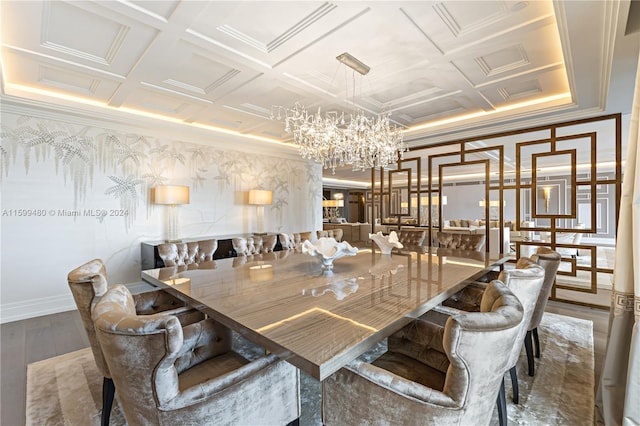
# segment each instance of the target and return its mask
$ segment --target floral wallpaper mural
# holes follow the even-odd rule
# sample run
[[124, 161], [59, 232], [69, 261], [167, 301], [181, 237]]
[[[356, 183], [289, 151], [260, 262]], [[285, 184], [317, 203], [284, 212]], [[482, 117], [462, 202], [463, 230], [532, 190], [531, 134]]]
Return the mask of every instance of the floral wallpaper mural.
[[[102, 258], [107, 264], [110, 282], [132, 282], [140, 280], [140, 242], [164, 240], [167, 206], [152, 204], [150, 189], [158, 185], [187, 185], [190, 189], [190, 204], [180, 206], [179, 217], [180, 237], [227, 236], [250, 233], [256, 230], [256, 208], [247, 204], [247, 192], [251, 189], [267, 189], [273, 191], [273, 203], [265, 208], [265, 230], [269, 232], [302, 232], [321, 227], [322, 170], [320, 165], [308, 162], [289, 153], [285, 158], [233, 148], [238, 142], [225, 142], [219, 135], [210, 145], [164, 137], [159, 129], [150, 131], [120, 123], [112, 129], [97, 121], [91, 125], [80, 125], [77, 120], [44, 119], [42, 113], [20, 114], [5, 110], [2, 114], [0, 134], [0, 217], [2, 245], [1, 263], [2, 317], [29, 309], [46, 313], [53, 309], [74, 308], [65, 278], [69, 270], [95, 257]], [[34, 268], [32, 256], [25, 256], [26, 251], [47, 253], [38, 263], [44, 267]]]
[[311, 201], [322, 190], [320, 166], [300, 161], [283, 161], [277, 158], [249, 155], [243, 152], [223, 150], [184, 142], [163, 140], [143, 135], [123, 133], [22, 116], [16, 119], [14, 126], [2, 125], [0, 153], [2, 160], [0, 164], [2, 176], [6, 176], [21, 162], [26, 172], [39, 163], [51, 160], [55, 162], [56, 174], [63, 177], [64, 182], [71, 181], [74, 191], [73, 211], [80, 209], [95, 180], [100, 176], [107, 176], [111, 185], [104, 192], [118, 201], [122, 210], [129, 212], [123, 218], [124, 226], [129, 229], [140, 213], [141, 208], [147, 216], [152, 215], [151, 188], [158, 185], [170, 184], [178, 178], [194, 192], [213, 190], [212, 198], [227, 191], [247, 191], [253, 188], [271, 189], [274, 194], [274, 201], [270, 208], [277, 218], [275, 231], [284, 230], [285, 213], [292, 191], [304, 191]]

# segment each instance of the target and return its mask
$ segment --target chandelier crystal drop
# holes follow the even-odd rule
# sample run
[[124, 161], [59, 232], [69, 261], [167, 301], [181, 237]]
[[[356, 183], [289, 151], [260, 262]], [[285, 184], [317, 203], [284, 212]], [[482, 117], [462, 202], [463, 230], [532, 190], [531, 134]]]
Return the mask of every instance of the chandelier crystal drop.
[[[309, 112], [301, 103], [296, 103], [291, 109], [274, 105], [271, 119], [284, 120], [286, 132], [293, 136], [293, 143], [298, 146], [302, 157], [323, 164], [324, 169], [331, 169], [334, 175], [337, 167], [351, 165], [353, 171], [361, 171], [374, 167], [384, 167], [403, 158], [403, 153], [407, 150], [401, 129], [390, 123], [390, 113], [380, 114], [374, 117], [367, 117], [362, 110], [357, 110], [347, 118], [344, 113], [330, 112], [323, 113], [319, 107], [316, 114]], [[338, 56], [338, 60], [350, 66], [350, 64], [342, 60], [346, 54]]]

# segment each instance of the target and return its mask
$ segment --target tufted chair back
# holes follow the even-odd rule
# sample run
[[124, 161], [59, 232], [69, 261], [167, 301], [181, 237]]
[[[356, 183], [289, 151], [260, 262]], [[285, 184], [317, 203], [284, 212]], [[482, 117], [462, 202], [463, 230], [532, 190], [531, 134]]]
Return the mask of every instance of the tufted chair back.
[[277, 235], [266, 235], [262, 237], [262, 253], [268, 253], [273, 252], [274, 249], [277, 243]]
[[408, 246], [414, 245], [415, 246], [422, 246], [426, 237], [426, 231], [422, 230], [414, 229], [400, 229], [397, 233], [398, 239], [403, 245]]
[[246, 238], [237, 237], [232, 239], [232, 246], [238, 256], [245, 256], [250, 255], [249, 249], [248, 242]]
[[[443, 346], [450, 363], [443, 390], [461, 403], [469, 399], [464, 415], [469, 425], [477, 418], [490, 419], [503, 375], [509, 367], [509, 355], [514, 346], [518, 346], [519, 330], [522, 326], [524, 312], [519, 299], [501, 283], [494, 281], [487, 289], [482, 299], [480, 314], [466, 313], [453, 316], [448, 319], [444, 329]], [[485, 356], [490, 352], [492, 356]], [[490, 370], [494, 374], [487, 374]]]
[[477, 251], [481, 251], [484, 246], [486, 238], [484, 234], [468, 234], [448, 232], [441, 232], [437, 232], [437, 237], [440, 247], [455, 249]]
[[296, 245], [305, 241], [306, 240], [312, 241], [312, 232], [310, 231], [306, 231], [308, 232], [301, 232], [299, 233], [299, 237], [300, 238], [296, 237]]
[[97, 339], [94, 324], [91, 315], [93, 309], [98, 300], [104, 295], [108, 288], [106, 267], [101, 259], [94, 259], [72, 270], [68, 275], [68, 284], [83, 322], [84, 327], [88, 337], [97, 367], [102, 375], [107, 378], [111, 378], [109, 370], [103, 355], [103, 352]]
[[217, 250], [218, 244], [217, 239], [210, 239], [198, 241], [198, 249], [196, 257], [196, 262], [199, 263], [210, 261], [212, 261], [216, 250]]
[[96, 331], [119, 393], [122, 406], [128, 425], [163, 424], [286, 424], [299, 416], [298, 388], [299, 378], [296, 369], [273, 354], [251, 361], [232, 351], [232, 335], [229, 329], [209, 318], [183, 327], [175, 316], [162, 314], [143, 316], [137, 316], [131, 295], [124, 286], [116, 286], [109, 290], [96, 305], [93, 314]]
[[283, 250], [295, 249], [295, 241], [293, 235], [294, 234], [284, 233], [280, 233], [279, 235], [279, 239]]
[[261, 236], [254, 236], [250, 238], [247, 240], [252, 239], [253, 241], [253, 249], [251, 254], [259, 254], [262, 252], [263, 246], [263, 237]]
[[551, 292], [561, 260], [561, 255], [557, 252], [546, 247], [539, 247], [536, 253], [530, 258], [544, 268], [545, 276], [540, 293], [539, 294], [534, 311], [531, 318], [528, 330], [531, 330], [538, 327], [540, 323], [546, 307], [547, 301]]
[[201, 322], [188, 326], [197, 329], [201, 333], [215, 334], [215, 343], [204, 346], [197, 346], [187, 353], [181, 353], [184, 338], [182, 326], [176, 317], [162, 314], [137, 316], [132, 296], [126, 287], [120, 285], [112, 288], [104, 295], [94, 309], [93, 316], [97, 333], [109, 364], [129, 424], [147, 424], [149, 419], [155, 418], [156, 401], [160, 406], [168, 404], [179, 392], [179, 374], [195, 362], [227, 352], [231, 349], [231, 333], [228, 328], [213, 322]]
[[180, 266], [193, 264], [213, 260], [213, 256], [217, 248], [218, 244], [216, 239], [205, 240], [185, 243], [165, 243], [157, 246], [159, 256], [163, 261], [165, 266]]
[[300, 245], [303, 241], [307, 240], [311, 240], [313, 233], [311, 232], [304, 232], [300, 233], [279, 233], [280, 240], [283, 250], [288, 249], [294, 249]]
[[179, 266], [186, 265], [189, 258], [188, 247], [186, 243], [164, 243], [157, 246], [159, 256], [162, 260], [165, 266]]
[[341, 242], [344, 234], [343, 230], [339, 228], [335, 228], [337, 229], [323, 230], [319, 230], [316, 232], [318, 240], [320, 238], [334, 238], [336, 241]]
[[500, 272], [498, 279], [507, 285], [512, 292], [517, 296], [521, 303], [523, 308], [523, 321], [518, 333], [518, 344], [514, 345], [509, 362], [509, 369], [515, 366], [522, 348], [522, 343], [529, 326], [542, 286], [545, 276], [545, 272], [543, 268], [530, 258], [522, 257], [516, 263], [516, 269], [506, 269]]

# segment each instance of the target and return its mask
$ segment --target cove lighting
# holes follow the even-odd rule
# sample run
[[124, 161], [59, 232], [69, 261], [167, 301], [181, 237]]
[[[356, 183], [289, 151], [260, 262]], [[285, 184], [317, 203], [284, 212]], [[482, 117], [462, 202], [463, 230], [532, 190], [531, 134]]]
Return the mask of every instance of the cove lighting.
[[405, 133], [415, 132], [413, 131], [421, 130], [472, 119], [480, 117], [485, 117], [499, 113], [542, 104], [562, 100], [571, 100], [571, 92], [566, 92], [556, 95], [512, 104], [496, 108], [491, 111], [482, 111], [471, 113], [429, 122], [411, 127], [405, 130]]
[[258, 136], [218, 127], [199, 123], [189, 123], [182, 120], [162, 115], [136, 109], [125, 107], [114, 107], [88, 99], [55, 92], [22, 85], [10, 84], [8, 88], [35, 94], [82, 104], [118, 112], [123, 112], [135, 115], [159, 120], [167, 122], [199, 128], [211, 131], [269, 143], [277, 144], [284, 147], [294, 149], [295, 147], [288, 143], [266, 137]]

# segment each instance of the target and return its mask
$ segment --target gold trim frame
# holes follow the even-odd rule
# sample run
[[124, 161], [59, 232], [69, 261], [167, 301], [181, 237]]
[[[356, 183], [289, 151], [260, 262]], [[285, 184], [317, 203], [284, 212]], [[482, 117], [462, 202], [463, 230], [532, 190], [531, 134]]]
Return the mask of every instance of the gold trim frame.
[[[415, 175], [410, 192], [416, 196], [421, 205], [422, 195], [427, 196], [429, 209], [425, 211], [429, 241], [433, 241], [432, 232], [443, 229], [444, 223], [442, 205], [437, 206], [440, 219], [435, 229], [433, 225], [431, 198], [446, 191], [442, 171], [447, 167], [481, 162], [477, 158], [490, 157], [491, 179], [484, 177], [484, 200], [499, 198], [499, 218], [501, 231], [505, 224], [505, 194], [512, 195], [511, 191], [515, 192], [515, 221], [512, 230], [549, 233], [548, 241], [516, 241], [513, 245], [516, 258], [526, 246], [545, 246], [555, 249], [577, 249], [582, 256], [591, 255], [591, 263], [565, 255], [561, 261], [570, 268], [558, 272], [558, 277], [566, 276], [580, 279], [580, 272], [591, 277], [585, 286], [555, 283], [550, 299], [609, 310], [609, 304], [598, 304], [559, 297], [556, 290], [571, 291], [582, 293], [599, 294], [598, 274], [613, 275], [613, 269], [598, 264], [598, 243], [589, 241], [589, 237], [603, 236], [614, 239], [617, 233], [617, 221], [622, 190], [622, 114], [613, 114], [570, 121], [431, 144], [413, 143], [409, 151], [416, 154], [414, 158], [398, 161], [397, 168], [401, 169], [412, 161], [418, 161], [413, 168]], [[567, 154], [570, 164], [569, 171], [546, 175], [559, 182], [557, 194], [559, 210], [546, 212], [537, 197], [538, 192], [543, 185], [536, 167], [548, 157]], [[599, 143], [615, 144], [615, 164], [611, 170], [598, 167], [597, 148]], [[371, 170], [373, 203], [381, 203], [386, 191], [383, 170]], [[510, 155], [515, 148], [515, 179], [505, 180], [505, 152], [508, 147]], [[582, 233], [584, 238], [577, 244], [558, 242], [558, 234], [562, 232]], [[524, 156], [531, 156], [531, 172], [521, 172]], [[580, 218], [587, 218], [585, 230], [574, 228]], [[536, 226], [521, 228], [523, 221], [536, 221]], [[420, 169], [421, 161], [425, 161], [426, 174], [423, 179]], [[489, 223], [489, 208], [485, 205], [485, 217]], [[422, 225], [421, 211], [418, 207], [418, 223]], [[578, 170], [577, 161], [588, 166]], [[598, 218], [609, 222], [598, 224]], [[608, 204], [609, 210], [601, 212]]]

